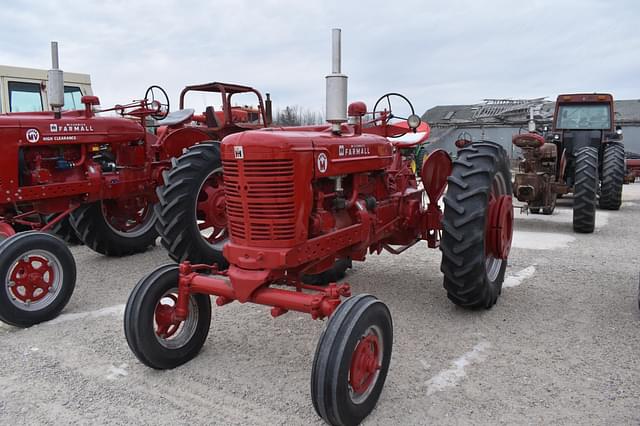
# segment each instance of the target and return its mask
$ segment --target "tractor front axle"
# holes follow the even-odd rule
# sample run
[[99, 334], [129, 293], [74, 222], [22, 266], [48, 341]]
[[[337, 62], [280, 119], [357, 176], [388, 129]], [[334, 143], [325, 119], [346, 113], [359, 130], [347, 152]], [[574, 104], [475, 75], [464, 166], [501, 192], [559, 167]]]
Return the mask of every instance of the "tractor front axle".
[[[352, 294], [348, 284], [337, 284], [333, 283], [325, 287], [320, 287], [301, 284], [295, 285], [296, 290], [288, 290], [277, 288], [271, 288], [269, 282], [262, 283], [246, 297], [238, 297], [238, 285], [244, 284], [234, 282], [233, 274], [230, 278], [228, 271], [218, 271], [217, 268], [204, 265], [192, 265], [188, 262], [182, 262], [179, 269], [178, 296], [173, 317], [174, 322], [184, 321], [188, 317], [189, 298], [191, 294], [205, 294], [217, 297], [216, 304], [222, 306], [236, 300], [242, 303], [249, 302], [272, 307], [271, 313], [275, 318], [291, 310], [310, 314], [313, 319], [322, 319], [330, 316], [340, 303], [342, 297], [348, 297]], [[195, 271], [204, 268], [209, 270], [210, 274], [200, 273]], [[313, 290], [313, 293], [304, 293], [302, 289]]]

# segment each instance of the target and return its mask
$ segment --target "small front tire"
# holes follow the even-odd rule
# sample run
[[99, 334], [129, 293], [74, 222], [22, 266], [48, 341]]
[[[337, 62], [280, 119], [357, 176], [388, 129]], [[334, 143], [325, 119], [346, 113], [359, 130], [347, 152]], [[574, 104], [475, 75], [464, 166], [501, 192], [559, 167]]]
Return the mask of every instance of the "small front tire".
[[318, 342], [313, 364], [311, 382], [311, 396], [316, 413], [331, 425], [357, 425], [374, 409], [383, 388], [391, 358], [393, 335], [391, 315], [386, 305], [371, 295], [362, 294], [350, 298], [341, 303], [330, 318]]
[[47, 233], [36, 231], [26, 231], [13, 236], [0, 243], [0, 279], [3, 287], [0, 291], [0, 320], [17, 327], [27, 327], [55, 318], [67, 304], [75, 288], [76, 276], [76, 266], [74, 258], [66, 244], [57, 237]]
[[142, 363], [154, 369], [172, 369], [189, 361], [198, 354], [205, 342], [209, 331], [211, 318], [211, 304], [209, 295], [199, 294], [190, 294], [189, 311], [186, 321], [174, 322], [172, 316], [177, 300], [178, 274], [178, 265], [172, 264], [162, 266], [140, 280], [130, 295], [125, 308], [124, 325], [125, 336], [131, 350]]

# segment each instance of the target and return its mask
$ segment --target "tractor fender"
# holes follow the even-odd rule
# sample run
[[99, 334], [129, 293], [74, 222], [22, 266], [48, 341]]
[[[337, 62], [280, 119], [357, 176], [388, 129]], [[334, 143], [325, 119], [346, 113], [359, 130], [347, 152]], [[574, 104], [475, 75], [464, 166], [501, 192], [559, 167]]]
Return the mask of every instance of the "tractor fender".
[[159, 156], [158, 160], [165, 160], [182, 155], [183, 151], [188, 148], [201, 142], [211, 140], [211, 136], [204, 131], [194, 127], [183, 127], [171, 132], [167, 135], [159, 139], [154, 146], [158, 150]]

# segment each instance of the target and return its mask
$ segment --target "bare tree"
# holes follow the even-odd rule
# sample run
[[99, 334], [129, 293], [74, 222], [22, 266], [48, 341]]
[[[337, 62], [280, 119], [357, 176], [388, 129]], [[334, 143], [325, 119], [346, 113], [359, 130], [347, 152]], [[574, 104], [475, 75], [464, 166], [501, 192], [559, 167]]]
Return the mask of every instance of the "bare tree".
[[274, 125], [285, 126], [291, 126], [312, 125], [321, 124], [325, 121], [322, 112], [313, 111], [309, 109], [305, 109], [297, 105], [293, 106], [286, 106], [283, 110], [278, 109], [274, 121]]

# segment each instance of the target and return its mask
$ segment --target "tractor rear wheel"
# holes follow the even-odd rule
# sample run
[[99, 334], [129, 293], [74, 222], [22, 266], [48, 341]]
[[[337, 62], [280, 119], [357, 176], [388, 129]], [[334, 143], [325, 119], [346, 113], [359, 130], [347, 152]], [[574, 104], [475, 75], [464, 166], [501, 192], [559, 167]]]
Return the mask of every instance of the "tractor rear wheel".
[[593, 233], [595, 226], [596, 202], [596, 198], [598, 182], [598, 150], [594, 147], [584, 147], [578, 151], [576, 157], [573, 213], [573, 228], [575, 232], [582, 233]]
[[[70, 244], [81, 244], [82, 242], [79, 238], [75, 230], [72, 226], [69, 220], [69, 215], [55, 224], [49, 231], [54, 234], [60, 238], [64, 241]], [[49, 222], [57, 216], [55, 215], [50, 215], [46, 217], [45, 222]]]
[[118, 200], [104, 200], [84, 205], [73, 211], [70, 215], [70, 222], [82, 242], [94, 251], [109, 256], [125, 256], [145, 251], [150, 246], [154, 245], [157, 235], [155, 228], [156, 218], [153, 207], [144, 196]]
[[445, 208], [442, 223], [443, 229], [440, 247], [443, 254], [442, 258], [441, 269], [444, 274], [444, 284], [450, 300], [457, 305], [469, 308], [491, 308], [496, 302], [501, 290], [507, 264], [507, 258], [511, 245], [513, 218], [513, 210], [511, 202], [512, 189], [509, 162], [506, 152], [500, 145], [490, 142], [476, 142], [458, 151], [458, 158], [454, 161], [451, 175], [448, 179], [448, 189], [444, 200]]
[[75, 288], [76, 274], [76, 266], [73, 256], [65, 243], [54, 235], [37, 231], [27, 231], [15, 235], [3, 241], [0, 245], [0, 282], [2, 286], [0, 290], [0, 320], [17, 327], [26, 327], [55, 318], [67, 304]]
[[185, 321], [176, 321], [173, 317], [178, 295], [178, 265], [173, 264], [161, 266], [140, 280], [130, 295], [125, 308], [124, 323], [125, 336], [131, 350], [142, 363], [154, 369], [170, 369], [186, 363], [197, 355], [205, 342], [209, 331], [211, 319], [211, 304], [209, 295], [191, 294], [189, 301], [189, 312]]
[[[163, 173], [164, 185], [157, 188], [158, 202], [156, 206], [157, 230], [161, 237], [161, 241], [171, 258], [177, 262], [189, 261], [195, 264], [217, 264], [220, 269], [226, 269], [229, 265], [223, 254], [222, 250], [229, 237], [228, 233], [222, 165], [219, 142], [209, 141], [191, 147], [180, 157], [172, 160], [172, 167]], [[322, 285], [342, 279], [345, 275], [347, 269], [351, 267], [351, 259], [343, 259], [337, 261], [332, 268], [319, 274], [304, 275], [302, 280], [308, 284]]]
[[313, 362], [311, 381], [311, 397], [316, 413], [331, 425], [357, 425], [374, 409], [384, 386], [391, 358], [393, 335], [392, 319], [387, 306], [373, 296], [362, 294], [349, 298], [342, 302], [331, 316], [318, 342]]
[[622, 202], [622, 189], [624, 184], [625, 170], [625, 155], [624, 144], [617, 142], [610, 142], [605, 145], [604, 149], [602, 169], [602, 176], [601, 193], [599, 201], [599, 207], [608, 210], [619, 210]]
[[161, 242], [171, 258], [177, 262], [188, 261], [198, 264], [204, 263], [209, 264], [217, 263], [220, 269], [225, 269], [229, 266], [222, 253], [222, 247], [228, 240], [227, 221], [225, 207], [225, 201], [219, 143], [210, 141], [190, 147], [181, 157], [172, 159], [172, 168], [163, 172], [164, 185], [157, 188], [156, 192], [159, 200], [155, 208], [158, 219], [156, 227], [161, 237]]

